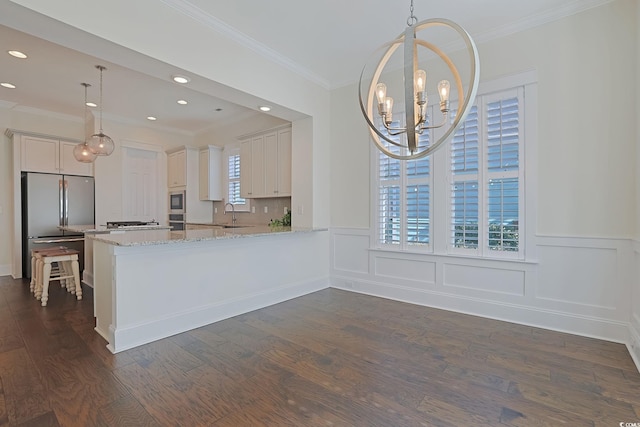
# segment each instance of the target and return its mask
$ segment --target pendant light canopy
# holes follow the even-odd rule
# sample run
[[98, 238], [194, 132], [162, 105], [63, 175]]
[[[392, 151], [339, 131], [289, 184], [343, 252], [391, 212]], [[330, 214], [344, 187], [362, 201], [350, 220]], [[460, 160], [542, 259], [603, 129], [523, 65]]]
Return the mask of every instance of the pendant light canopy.
[[115, 145], [112, 139], [108, 135], [104, 134], [102, 127], [102, 113], [103, 101], [102, 97], [103, 93], [103, 80], [102, 78], [103, 72], [107, 68], [101, 65], [96, 65], [96, 68], [100, 70], [100, 128], [98, 133], [93, 135], [88, 142], [89, 149], [96, 155], [101, 156], [108, 156], [114, 151]]
[[81, 83], [82, 86], [84, 86], [84, 125], [85, 133], [84, 131], [85, 142], [78, 144], [74, 147], [73, 154], [76, 160], [80, 162], [87, 163], [92, 163], [96, 160], [97, 156], [90, 149], [86, 141], [86, 137], [87, 133], [86, 131], [87, 115], [87, 88], [91, 85], [87, 83]]

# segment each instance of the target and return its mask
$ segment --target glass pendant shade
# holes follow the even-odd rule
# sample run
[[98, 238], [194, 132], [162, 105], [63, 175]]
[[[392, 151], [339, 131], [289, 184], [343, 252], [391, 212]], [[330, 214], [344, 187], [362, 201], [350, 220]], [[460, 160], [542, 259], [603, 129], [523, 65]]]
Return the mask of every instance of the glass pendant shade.
[[102, 127], [102, 110], [103, 102], [102, 98], [103, 90], [103, 72], [107, 68], [101, 65], [96, 65], [96, 68], [100, 70], [100, 129], [98, 133], [92, 135], [90, 140], [87, 143], [90, 150], [97, 156], [107, 156], [112, 154], [115, 148], [114, 140], [104, 133]]
[[88, 142], [88, 147], [95, 155], [100, 156], [107, 156], [113, 153], [115, 145], [112, 139], [101, 131], [99, 133], [92, 135], [90, 140]]
[[76, 145], [73, 150], [73, 154], [76, 160], [83, 163], [92, 163], [96, 160], [97, 156], [90, 150], [88, 144], [85, 142]]
[[86, 137], [87, 131], [86, 132], [87, 114], [87, 88], [91, 85], [87, 83], [81, 83], [82, 86], [84, 86], [84, 113], [85, 133], [84, 131], [85, 138], [85, 142], [77, 144], [74, 148], [73, 153], [74, 157], [78, 162], [87, 163], [93, 163], [96, 159], [97, 156], [91, 151], [86, 141]]

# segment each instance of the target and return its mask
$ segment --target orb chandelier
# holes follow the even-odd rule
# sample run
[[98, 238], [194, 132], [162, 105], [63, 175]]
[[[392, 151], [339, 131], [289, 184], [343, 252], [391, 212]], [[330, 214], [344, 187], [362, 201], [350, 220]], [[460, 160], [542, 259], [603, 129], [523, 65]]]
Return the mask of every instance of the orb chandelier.
[[84, 142], [78, 144], [74, 147], [73, 154], [75, 159], [80, 162], [87, 163], [93, 163], [96, 159], [97, 156], [90, 149], [87, 143], [86, 139], [87, 133], [86, 129], [87, 117], [87, 88], [92, 85], [86, 83], [81, 83], [84, 88]]
[[[475, 43], [464, 29], [450, 20], [436, 18], [418, 22], [413, 12], [413, 0], [411, 0], [410, 13], [405, 31], [395, 39], [380, 47], [377, 51], [381, 56], [370, 79], [365, 76], [367, 65], [363, 67], [359, 82], [359, 96], [360, 108], [369, 127], [373, 141], [379, 150], [390, 157], [402, 160], [418, 159], [429, 155], [447, 141], [463, 123], [475, 100], [479, 79], [479, 57]], [[451, 83], [447, 80], [441, 80], [436, 86], [440, 98], [439, 107], [443, 117], [438, 124], [429, 124], [433, 119], [428, 118], [427, 73], [419, 68], [418, 47], [425, 48], [437, 55], [446, 65], [455, 82], [455, 87], [460, 104], [452, 122], [449, 117]], [[458, 69], [453, 62], [440, 48], [429, 42], [416, 37], [417, 33], [428, 28], [437, 26], [453, 29], [464, 41], [469, 57], [469, 81], [465, 93]], [[404, 126], [394, 124], [393, 115], [393, 98], [387, 95], [387, 85], [379, 80], [393, 53], [403, 45], [404, 109]], [[419, 138], [424, 132], [436, 128], [445, 128], [444, 134], [432, 144], [419, 146]], [[362, 84], [369, 80], [368, 90], [364, 91]], [[378, 119], [373, 113], [375, 97]], [[391, 149], [390, 144], [402, 149]], [[368, 97], [363, 101], [363, 92]], [[380, 122], [380, 127], [376, 126], [376, 121]]]
[[99, 110], [100, 118], [100, 124], [99, 133], [92, 135], [88, 143], [89, 147], [93, 153], [99, 156], [108, 156], [114, 151], [115, 145], [112, 139], [108, 135], [104, 134], [102, 127], [103, 94], [103, 72], [107, 68], [101, 65], [96, 65], [96, 68], [100, 70], [100, 112]]

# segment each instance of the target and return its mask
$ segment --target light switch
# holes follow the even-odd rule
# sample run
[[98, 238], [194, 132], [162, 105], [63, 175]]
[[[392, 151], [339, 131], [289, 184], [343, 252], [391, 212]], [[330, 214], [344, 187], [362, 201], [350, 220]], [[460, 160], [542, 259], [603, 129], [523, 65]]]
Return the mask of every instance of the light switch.
[[216, 206], [214, 209], [214, 213], [217, 214], [218, 213], [218, 209]]
[[264, 213], [268, 213], [268, 207], [266, 206], [264, 206]]

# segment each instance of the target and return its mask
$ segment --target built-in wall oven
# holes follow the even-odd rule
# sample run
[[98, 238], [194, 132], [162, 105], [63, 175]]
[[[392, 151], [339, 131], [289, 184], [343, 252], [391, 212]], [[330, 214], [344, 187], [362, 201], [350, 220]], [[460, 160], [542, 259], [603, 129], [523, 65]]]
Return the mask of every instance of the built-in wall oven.
[[186, 214], [186, 191], [171, 191], [169, 194], [169, 218], [168, 225], [171, 226], [174, 231], [179, 230], [185, 230]]

